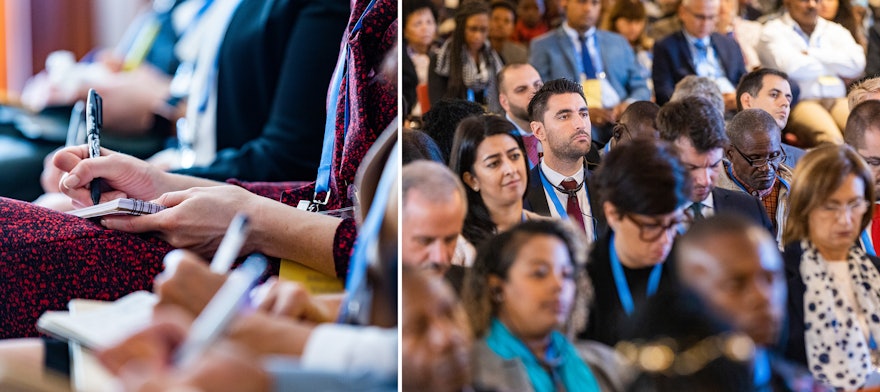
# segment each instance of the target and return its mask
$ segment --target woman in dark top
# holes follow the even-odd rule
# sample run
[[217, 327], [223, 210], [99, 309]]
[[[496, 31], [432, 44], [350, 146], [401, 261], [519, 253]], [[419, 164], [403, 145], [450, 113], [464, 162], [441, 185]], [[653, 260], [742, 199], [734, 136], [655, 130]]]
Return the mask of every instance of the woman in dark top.
[[867, 254], [857, 242], [860, 235], [870, 223], [875, 201], [873, 176], [864, 160], [849, 146], [828, 145], [812, 150], [801, 159], [795, 172], [789, 197], [790, 211], [783, 235], [786, 244], [784, 257], [789, 288], [787, 340], [785, 350], [786, 357], [806, 365], [815, 379], [831, 387], [852, 390], [863, 387], [869, 376], [876, 371], [877, 346], [873, 344], [880, 336], [880, 260]]
[[630, 316], [646, 299], [659, 291], [667, 290], [673, 278], [665, 261], [669, 255], [683, 217], [682, 207], [688, 200], [691, 190], [690, 177], [680, 161], [672, 145], [651, 139], [637, 139], [618, 146], [607, 154], [594, 178], [609, 230], [598, 238], [589, 256], [587, 270], [594, 286], [595, 294], [586, 329], [578, 337], [601, 342], [612, 346], [619, 341], [622, 325], [630, 322]]
[[503, 65], [502, 60], [490, 46], [488, 40], [489, 7], [484, 1], [472, 1], [461, 4], [455, 17], [456, 27], [454, 33], [431, 59], [428, 89], [432, 106], [442, 98], [455, 98], [473, 101], [489, 107], [490, 111], [498, 106], [495, 82], [496, 75]]

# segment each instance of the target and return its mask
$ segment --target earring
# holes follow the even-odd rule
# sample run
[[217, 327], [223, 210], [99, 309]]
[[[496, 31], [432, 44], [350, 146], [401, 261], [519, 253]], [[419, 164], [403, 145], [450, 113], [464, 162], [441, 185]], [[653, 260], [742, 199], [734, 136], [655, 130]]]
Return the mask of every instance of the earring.
[[476, 192], [479, 192], [479, 187], [477, 186], [475, 186], [471, 188]]
[[498, 303], [502, 303], [504, 301], [504, 297], [502, 291], [498, 289], [494, 289], [492, 294], [492, 298], [494, 302]]

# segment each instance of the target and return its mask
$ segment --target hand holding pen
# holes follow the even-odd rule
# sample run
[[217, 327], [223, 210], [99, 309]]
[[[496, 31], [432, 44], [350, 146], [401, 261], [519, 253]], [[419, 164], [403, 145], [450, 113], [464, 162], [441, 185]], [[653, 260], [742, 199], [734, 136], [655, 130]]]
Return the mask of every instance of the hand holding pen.
[[[89, 158], [95, 158], [100, 156], [100, 132], [103, 124], [102, 113], [102, 99], [94, 89], [89, 89], [86, 105], [86, 114], [87, 138], [89, 153]], [[94, 178], [90, 184], [91, 198], [94, 204], [99, 204], [101, 195], [101, 178]]]

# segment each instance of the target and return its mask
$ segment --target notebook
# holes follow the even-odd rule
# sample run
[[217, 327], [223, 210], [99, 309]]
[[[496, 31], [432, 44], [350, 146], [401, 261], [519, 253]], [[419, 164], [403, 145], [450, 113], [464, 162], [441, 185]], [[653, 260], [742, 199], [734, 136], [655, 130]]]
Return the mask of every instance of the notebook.
[[67, 213], [84, 218], [90, 218], [108, 215], [143, 215], [156, 213], [166, 208], [158, 204], [135, 199], [123, 198], [115, 200], [71, 211]]

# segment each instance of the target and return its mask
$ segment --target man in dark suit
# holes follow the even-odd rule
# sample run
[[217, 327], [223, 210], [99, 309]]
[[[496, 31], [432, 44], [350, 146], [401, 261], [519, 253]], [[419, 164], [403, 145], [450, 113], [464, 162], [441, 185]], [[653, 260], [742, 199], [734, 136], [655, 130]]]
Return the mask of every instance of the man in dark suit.
[[568, 219], [584, 231], [589, 242], [593, 241], [596, 235], [605, 225], [604, 218], [598, 216], [601, 210], [590, 193], [588, 162], [586, 156], [591, 150], [591, 124], [586, 102], [580, 84], [566, 79], [556, 79], [545, 83], [535, 94], [529, 104], [530, 127], [544, 148], [543, 160], [530, 171], [529, 186], [525, 194], [524, 208], [542, 215]]
[[692, 184], [691, 204], [687, 206], [686, 212], [693, 222], [717, 213], [730, 211], [747, 217], [767, 229], [769, 233], [773, 234], [773, 226], [760, 202], [753, 196], [715, 187], [716, 181], [723, 168], [723, 153], [728, 141], [725, 131], [723, 117], [708, 99], [698, 97], [688, 97], [681, 100], [670, 102], [661, 108], [658, 114], [657, 123], [661, 138], [676, 145], [680, 157], [691, 176]]
[[601, 6], [600, 0], [562, 0], [561, 5], [565, 8], [566, 21], [559, 27], [536, 38], [531, 42], [529, 60], [544, 80], [564, 78], [583, 83], [588, 86], [584, 92], [588, 98], [589, 112], [593, 129], [592, 137], [603, 145], [610, 139], [612, 125], [631, 102], [650, 99], [650, 91], [640, 66], [629, 43], [621, 36], [615, 33], [597, 30]]
[[735, 87], [742, 75], [746, 73], [744, 60], [739, 45], [731, 38], [714, 32], [715, 24], [719, 14], [720, 0], [683, 0], [678, 10], [678, 15], [682, 23], [682, 30], [672, 34], [654, 45], [654, 56], [652, 72], [656, 101], [661, 106], [669, 101], [676, 83], [688, 75], [708, 77], [715, 81], [724, 96], [726, 110], [735, 110]]

